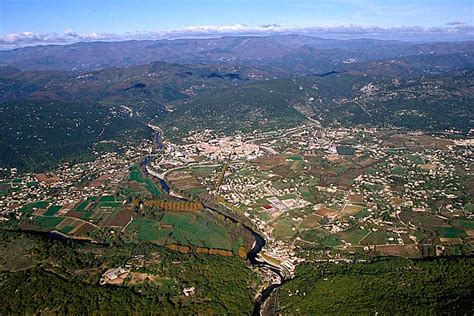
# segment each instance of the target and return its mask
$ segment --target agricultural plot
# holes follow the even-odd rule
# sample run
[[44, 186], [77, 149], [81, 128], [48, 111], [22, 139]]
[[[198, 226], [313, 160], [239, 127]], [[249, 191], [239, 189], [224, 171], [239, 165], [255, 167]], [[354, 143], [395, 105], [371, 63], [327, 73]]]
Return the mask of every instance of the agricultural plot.
[[436, 227], [436, 231], [439, 233], [440, 237], [445, 238], [458, 238], [467, 237], [467, 235], [465, 231], [464, 230], [453, 227], [447, 227], [443, 226], [445, 227]]
[[56, 229], [65, 234], [74, 234], [84, 223], [83, 221], [71, 218], [65, 218], [61, 223], [56, 226]]
[[384, 256], [395, 256], [409, 258], [417, 258], [420, 256], [420, 252], [417, 246], [413, 244], [409, 244], [411, 245], [377, 245], [376, 249], [378, 253]]
[[53, 229], [54, 228], [64, 220], [64, 217], [48, 217], [36, 216], [34, 219], [36, 223], [40, 224], [41, 226], [49, 229]]
[[348, 204], [350, 205], [345, 205], [341, 212], [341, 214], [348, 215], [353, 215], [363, 210], [364, 208], [364, 207], [357, 205], [352, 205]]
[[301, 233], [302, 238], [307, 241], [315, 243], [322, 245], [326, 247], [334, 247], [338, 246], [342, 243], [341, 242], [339, 237], [335, 235], [331, 235], [324, 231], [312, 229], [310, 230], [306, 230]]
[[123, 227], [129, 223], [132, 217], [133, 213], [131, 209], [124, 209], [122, 210], [116, 211], [109, 217], [107, 221], [106, 226], [113, 227]]
[[171, 237], [179, 244], [187, 245], [188, 244], [211, 248], [228, 249], [232, 248], [228, 235], [225, 229], [217, 224], [205, 215], [185, 213], [171, 213], [166, 213], [162, 221], [165, 224], [172, 225], [173, 229]]
[[303, 220], [300, 224], [299, 227], [299, 229], [308, 229], [315, 228], [319, 226], [320, 226], [320, 221], [322, 218], [322, 217], [316, 214], [311, 214], [306, 217]]
[[398, 235], [390, 232], [384, 231], [372, 231], [369, 235], [359, 242], [362, 245], [380, 245], [391, 244], [395, 244], [399, 243], [397, 241]]
[[76, 236], [86, 236], [87, 234], [95, 229], [95, 227], [88, 223], [84, 223], [82, 225], [78, 226], [77, 226], [75, 231], [70, 231]]
[[469, 237], [474, 237], [474, 220], [472, 219], [460, 219], [451, 222], [452, 226], [454, 227], [465, 231], [467, 235], [471, 236]]
[[81, 212], [85, 211], [89, 204], [89, 201], [84, 201], [80, 203], [76, 208], [76, 210]]
[[274, 232], [274, 236], [277, 238], [285, 240], [292, 239], [296, 233], [296, 229], [292, 229], [295, 227], [295, 222], [293, 221], [289, 218], [285, 218], [283, 219], [279, 219], [274, 225], [275, 229]]
[[31, 203], [21, 207], [20, 211], [27, 214], [32, 214], [35, 210], [40, 209], [44, 209], [48, 206], [49, 202], [45, 201], [36, 201], [38, 202]]
[[204, 177], [207, 177], [212, 175], [214, 171], [218, 171], [219, 169], [220, 168], [210, 167], [194, 167], [189, 169], [193, 175]]
[[156, 242], [161, 245], [165, 245], [171, 233], [171, 231], [160, 226], [161, 223], [150, 220], [142, 218], [135, 218], [130, 224], [127, 228], [127, 232], [137, 235], [136, 236], [139, 240]]
[[224, 249], [231, 250], [232, 246], [227, 232], [224, 227], [217, 224], [211, 219], [204, 214], [176, 213], [171, 212], [166, 214], [161, 221], [154, 221], [142, 218], [134, 218], [127, 228], [127, 232], [136, 236], [139, 240], [156, 242], [161, 245], [176, 243], [182, 245], [189, 245], [201, 247]]
[[355, 228], [357, 229], [352, 229], [344, 231], [337, 233], [338, 236], [342, 239], [352, 244], [353, 245], [357, 245], [370, 231], [365, 229]]
[[187, 172], [176, 172], [178, 173], [173, 173], [167, 176], [167, 180], [170, 181], [172, 187], [180, 191], [185, 192], [192, 195], [198, 195], [206, 191], [206, 188], [199, 182], [195, 176]]
[[56, 214], [61, 208], [61, 206], [57, 205], [52, 205], [52, 207], [51, 205], [43, 215], [46, 216], [52, 216], [56, 215]]
[[430, 231], [436, 231], [435, 227], [444, 227], [449, 226], [444, 220], [434, 215], [427, 213], [404, 212], [400, 214], [400, 219], [406, 223], [410, 223], [422, 229]]
[[161, 195], [161, 191], [158, 186], [153, 180], [149, 178], [144, 176], [138, 165], [136, 165], [132, 167], [130, 172], [129, 179], [133, 181], [142, 185], [144, 189], [145, 190], [151, 193], [152, 195], [157, 196]]

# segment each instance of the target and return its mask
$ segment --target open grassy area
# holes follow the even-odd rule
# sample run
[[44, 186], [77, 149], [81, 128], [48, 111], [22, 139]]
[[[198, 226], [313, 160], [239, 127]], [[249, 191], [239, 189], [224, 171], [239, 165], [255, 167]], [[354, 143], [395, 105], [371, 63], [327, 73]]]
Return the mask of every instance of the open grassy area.
[[162, 221], [162, 222], [173, 226], [173, 229], [171, 237], [177, 242], [181, 244], [189, 244], [211, 248], [228, 249], [232, 249], [228, 234], [224, 227], [217, 224], [205, 215], [201, 215], [186, 213], [166, 213]]
[[63, 227], [61, 230], [61, 232], [65, 233], [66, 234], [67, 234], [72, 231], [75, 227], [73, 226], [68, 226], [70, 225]]
[[293, 238], [296, 232], [296, 231], [292, 230], [296, 223], [289, 218], [285, 218], [283, 219], [278, 219], [278, 220], [274, 225], [275, 229], [274, 232], [274, 236], [279, 239], [289, 239]]
[[[398, 235], [390, 232], [384, 231], [378, 230], [380, 231], [372, 231], [367, 237], [363, 239], [363, 240], [359, 242], [364, 245], [370, 245], [389, 244], [393, 244], [397, 243], [396, 240], [398, 237]], [[394, 240], [390, 240], [391, 237]]]
[[130, 179], [134, 181], [139, 183], [143, 183], [143, 175], [140, 169], [137, 165], [136, 165], [132, 167], [130, 172], [129, 179]]
[[121, 202], [117, 202], [115, 201], [111, 202], [105, 201], [107, 202], [101, 202], [99, 203], [99, 207], [112, 208], [118, 208], [122, 206], [122, 204]]
[[94, 211], [92, 210], [88, 210], [90, 211], [85, 212], [83, 216], [82, 217], [83, 220], [88, 220], [90, 218]]
[[208, 176], [212, 175], [213, 171], [217, 169], [220, 170], [220, 168], [210, 167], [192, 167], [194, 168], [190, 168], [191, 172], [196, 175], [201, 176]]
[[335, 247], [341, 244], [340, 238], [339, 237], [335, 235], [331, 235], [326, 232], [318, 230], [312, 229], [310, 230], [303, 231], [301, 235], [303, 239], [312, 242], [322, 245], [326, 247]]
[[100, 201], [103, 202], [112, 202], [116, 201], [116, 200], [115, 196], [108, 195], [100, 197]]
[[358, 244], [361, 239], [369, 233], [369, 230], [357, 228], [356, 229], [352, 229], [338, 233], [338, 236], [354, 245]]
[[84, 209], [88, 206], [89, 202], [88, 201], [84, 201], [80, 203], [76, 208], [76, 210], [81, 212], [84, 211], [86, 210]]
[[141, 218], [135, 218], [130, 224], [127, 228], [127, 231], [136, 232], [139, 240], [148, 241], [153, 241], [159, 244], [164, 245], [166, 242], [170, 234], [170, 231], [165, 229], [160, 228], [159, 223], [154, 221]]
[[212, 248], [233, 250], [233, 246], [230, 241], [229, 236], [225, 228], [217, 224], [205, 214], [179, 213], [170, 213], [165, 214], [160, 222], [142, 218], [135, 218], [127, 228], [127, 232], [135, 232], [138, 239], [145, 241], [152, 241], [162, 245], [172, 243], [177, 243], [181, 245], [189, 245]]
[[130, 172], [129, 179], [141, 184], [145, 185], [146, 190], [153, 194], [153, 195], [158, 196], [161, 194], [161, 190], [159, 188], [154, 182], [152, 179], [145, 177], [144, 176], [138, 165], [136, 165], [132, 167]]

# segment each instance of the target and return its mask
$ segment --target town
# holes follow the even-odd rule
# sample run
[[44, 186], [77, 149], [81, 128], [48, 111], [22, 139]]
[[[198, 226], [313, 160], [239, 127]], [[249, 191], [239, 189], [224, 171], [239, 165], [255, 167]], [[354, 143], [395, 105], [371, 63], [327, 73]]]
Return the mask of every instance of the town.
[[[145, 184], [151, 197], [163, 192], [162, 182], [171, 188], [170, 195], [179, 197], [184, 194], [198, 198], [202, 194], [213, 194], [224, 205], [234, 212], [249, 218], [267, 240], [267, 245], [260, 256], [261, 260], [284, 266], [290, 271], [294, 271], [295, 265], [306, 260], [344, 260], [358, 253], [419, 257], [424, 245], [434, 245], [437, 252], [455, 251], [456, 247], [472, 244], [473, 236], [472, 172], [474, 143], [472, 139], [450, 139], [399, 130], [368, 128], [321, 128], [317, 122], [312, 122], [295, 128], [278, 130], [268, 133], [256, 132], [248, 134], [223, 135], [207, 130], [192, 132], [178, 144], [165, 140], [162, 149], [147, 140], [135, 148], [123, 148], [120, 153], [99, 154], [95, 161], [72, 165], [65, 164], [48, 173], [16, 175], [16, 169], [6, 170], [9, 175], [0, 181], [2, 222], [21, 222], [25, 218], [73, 217], [78, 221], [94, 225], [83, 233], [90, 237], [95, 227], [116, 227], [100, 223], [121, 222], [118, 228], [124, 231], [134, 217], [129, 210], [132, 198], [124, 192], [123, 183], [137, 177], [137, 166], [147, 157], [152, 157], [146, 167], [149, 178]], [[114, 215], [122, 219], [117, 221], [91, 216], [74, 216], [80, 208], [87, 209], [89, 201], [96, 198], [101, 201], [100, 208], [118, 207], [124, 210]], [[54, 220], [51, 229], [65, 228]], [[65, 234], [76, 231], [69, 228], [61, 231]]]

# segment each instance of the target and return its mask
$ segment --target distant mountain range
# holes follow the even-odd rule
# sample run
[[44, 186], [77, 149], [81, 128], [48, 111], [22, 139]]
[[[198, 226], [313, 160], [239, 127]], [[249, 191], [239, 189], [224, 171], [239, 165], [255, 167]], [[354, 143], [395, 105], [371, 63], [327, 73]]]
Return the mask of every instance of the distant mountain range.
[[416, 43], [367, 39], [347, 40], [326, 39], [302, 35], [276, 35], [272, 36], [235, 36], [207, 39], [187, 39], [144, 41], [104, 42], [84, 42], [68, 45], [48, 45], [23, 48], [0, 52], [0, 63], [16, 67], [22, 70], [52, 70], [85, 71], [114, 67], [128, 67], [158, 61], [185, 64], [220, 64], [274, 67], [291, 74], [321, 73], [337, 66], [342, 67], [350, 63], [363, 62], [384, 59], [412, 56], [456, 54], [472, 54], [474, 50], [474, 41], [466, 42]]

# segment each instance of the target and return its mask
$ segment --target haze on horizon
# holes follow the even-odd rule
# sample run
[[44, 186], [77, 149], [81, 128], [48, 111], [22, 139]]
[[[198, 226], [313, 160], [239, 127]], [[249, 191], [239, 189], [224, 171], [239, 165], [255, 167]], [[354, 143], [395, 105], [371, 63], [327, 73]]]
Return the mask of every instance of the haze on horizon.
[[4, 0], [0, 1], [0, 49], [8, 49], [41, 44], [66, 44], [84, 41], [119, 41], [135, 39], [167, 39], [197, 37], [213, 37], [229, 35], [266, 35], [295, 33], [330, 38], [348, 39], [361, 38], [387, 39], [419, 41], [437, 41], [470, 40], [474, 39], [473, 2], [468, 0], [442, 1], [416, 0], [412, 1], [347, 0], [325, 1], [319, 2], [302, 0], [260, 1], [220, 1], [216, 0], [194, 1], [187, 0], [179, 1], [160, 0], [156, 1], [118, 1], [106, 0], [98, 1], [86, 0], [82, 1], [32, 0], [21, 1]]

